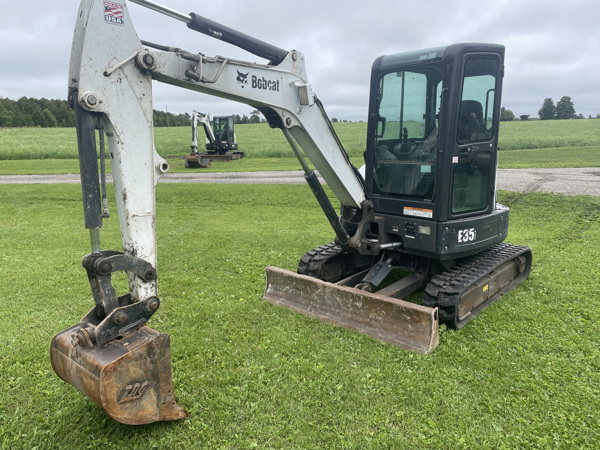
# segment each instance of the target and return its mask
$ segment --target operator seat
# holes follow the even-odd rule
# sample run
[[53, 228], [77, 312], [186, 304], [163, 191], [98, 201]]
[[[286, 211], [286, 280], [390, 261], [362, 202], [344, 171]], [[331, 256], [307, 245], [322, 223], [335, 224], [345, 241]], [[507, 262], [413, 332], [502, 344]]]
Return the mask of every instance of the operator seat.
[[481, 103], [475, 100], [462, 100], [459, 113], [459, 120], [457, 141], [460, 143], [463, 142], [467, 142], [478, 138], [477, 134], [481, 133], [485, 131], [482, 125], [483, 123], [483, 109]]

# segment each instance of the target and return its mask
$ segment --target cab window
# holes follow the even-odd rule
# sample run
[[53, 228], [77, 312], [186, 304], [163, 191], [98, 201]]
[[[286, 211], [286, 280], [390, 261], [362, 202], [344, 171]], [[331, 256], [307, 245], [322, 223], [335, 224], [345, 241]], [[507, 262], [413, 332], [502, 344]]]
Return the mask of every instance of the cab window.
[[409, 71], [402, 71], [387, 73], [380, 80], [377, 99], [378, 105], [378, 128], [375, 140], [376, 160], [374, 171], [374, 193], [396, 197], [404, 197], [431, 201], [433, 197], [436, 165], [437, 145], [438, 117], [442, 79], [440, 72], [431, 68]]
[[486, 141], [491, 139], [494, 131], [492, 128], [494, 109], [496, 77], [498, 66], [497, 60], [491, 59], [471, 59], [466, 62], [463, 82], [458, 124], [457, 142], [461, 144], [478, 141]]

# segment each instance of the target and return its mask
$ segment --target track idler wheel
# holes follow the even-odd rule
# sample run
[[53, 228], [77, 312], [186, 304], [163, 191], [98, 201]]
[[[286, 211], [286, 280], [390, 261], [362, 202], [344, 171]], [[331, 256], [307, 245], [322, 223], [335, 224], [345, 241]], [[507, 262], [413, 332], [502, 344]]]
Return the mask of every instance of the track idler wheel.
[[137, 425], [160, 421], [180, 420], [190, 416], [185, 409], [177, 405], [175, 400], [171, 369], [170, 340], [169, 336], [144, 326], [120, 339], [114, 339], [102, 345], [94, 345], [87, 331], [78, 324], [57, 334], [52, 340], [50, 351], [50, 357], [53, 369], [59, 377], [76, 388], [101, 406], [114, 419], [124, 424]]

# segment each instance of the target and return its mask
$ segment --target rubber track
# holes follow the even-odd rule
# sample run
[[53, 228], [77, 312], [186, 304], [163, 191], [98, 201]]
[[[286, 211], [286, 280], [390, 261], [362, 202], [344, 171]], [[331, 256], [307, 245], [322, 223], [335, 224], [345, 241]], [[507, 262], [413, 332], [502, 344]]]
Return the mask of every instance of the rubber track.
[[317, 278], [320, 278], [321, 269], [325, 262], [334, 257], [342, 253], [342, 249], [333, 242], [308, 251], [301, 259], [298, 265], [297, 273]]
[[425, 307], [439, 307], [440, 320], [456, 328], [461, 328], [480, 312], [507, 292], [528, 277], [531, 266], [531, 257], [527, 258], [525, 270], [514, 280], [489, 299], [476, 307], [467, 318], [462, 321], [457, 320], [455, 311], [463, 293], [473, 284], [505, 263], [521, 255], [530, 253], [529, 247], [502, 243], [470, 257], [466, 258], [454, 267], [435, 276], [428, 284], [423, 294], [422, 303]]

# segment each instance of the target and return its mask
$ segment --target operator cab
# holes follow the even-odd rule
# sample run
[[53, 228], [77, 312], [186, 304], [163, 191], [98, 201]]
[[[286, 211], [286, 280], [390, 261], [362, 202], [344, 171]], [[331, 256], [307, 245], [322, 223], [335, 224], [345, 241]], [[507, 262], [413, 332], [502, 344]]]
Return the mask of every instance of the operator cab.
[[[215, 142], [214, 146], [216, 150], [236, 150], [238, 149], [234, 132], [234, 121], [233, 116], [215, 116], [213, 119], [213, 130], [215, 137]], [[207, 146], [207, 149], [212, 149]]]
[[[456, 233], [453, 222], [472, 218], [475, 237], [481, 226], [487, 229], [465, 244], [485, 248], [504, 239], [506, 231], [495, 225], [498, 208], [508, 219], [508, 209], [495, 205], [495, 187], [499, 114], [503, 71], [504, 46], [492, 44], [456, 44], [450, 46], [380, 57], [373, 64], [372, 72], [366, 162], [366, 179], [367, 193], [376, 215], [385, 216], [386, 232], [396, 233], [402, 239], [405, 248], [447, 259], [468, 251], [454, 249], [457, 243], [439, 242], [448, 225]], [[491, 226], [485, 217], [494, 216]], [[437, 224], [445, 224], [443, 230]], [[484, 222], [476, 223], [479, 217]]]

